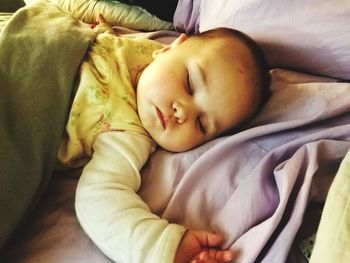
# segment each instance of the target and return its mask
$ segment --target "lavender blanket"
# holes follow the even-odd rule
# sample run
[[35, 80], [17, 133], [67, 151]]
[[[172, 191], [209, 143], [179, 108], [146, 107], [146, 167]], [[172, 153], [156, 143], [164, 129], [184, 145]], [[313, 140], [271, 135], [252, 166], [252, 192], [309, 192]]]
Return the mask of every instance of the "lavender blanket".
[[160, 150], [153, 157], [143, 172], [143, 186], [141, 194], [155, 212], [172, 221], [180, 223], [194, 229], [205, 229], [224, 233], [226, 237], [226, 246], [240, 251], [239, 262], [286, 262], [294, 238], [302, 222], [305, 209], [311, 201], [324, 201], [330, 184], [341, 161], [350, 147], [350, 83], [336, 83], [329, 80], [282, 70], [273, 70], [272, 98], [247, 130], [231, 136], [218, 139], [187, 153], [173, 154]]
[[[323, 202], [340, 163], [350, 145], [350, 83], [337, 83], [330, 80], [283, 70], [273, 70], [272, 96], [268, 104], [246, 130], [235, 135], [214, 140], [197, 149], [184, 153], [174, 154], [158, 149], [142, 172], [143, 180], [140, 192], [153, 211], [169, 219], [195, 229], [205, 229], [223, 232], [227, 238], [225, 246], [240, 250], [239, 263], [266, 262], [270, 263], [293, 262], [288, 255], [294, 238], [302, 222], [307, 205], [312, 202]], [[28, 222], [28, 227], [20, 233], [7, 250], [7, 254], [1, 262], [53, 263], [88, 262], [110, 263], [111, 261], [98, 250], [82, 231], [75, 217], [74, 206], [75, 188], [79, 174], [79, 170], [77, 174], [56, 174], [38, 210]]]
[[262, 48], [270, 65], [275, 68], [288, 68], [317, 75], [328, 76], [346, 80], [350, 80], [350, 5], [343, 1], [334, 1], [320, 0], [306, 1], [272, 0], [268, 1], [260, 0], [221, 0], [217, 1], [207, 0], [179, 0], [174, 16], [173, 23], [177, 30], [188, 32], [201, 32], [213, 28], [223, 26], [240, 30], [252, 37]]
[[[217, 139], [189, 152], [176, 154], [158, 150], [142, 172], [143, 182], [140, 194], [155, 212], [171, 221], [183, 224], [193, 229], [204, 229], [221, 232], [226, 236], [225, 246], [240, 250], [239, 262], [249, 263], [255, 262], [279, 263], [288, 261], [288, 255], [294, 238], [302, 222], [306, 208], [310, 202], [321, 202], [325, 200], [327, 192], [340, 163], [350, 146], [350, 83], [338, 83], [332, 80], [281, 70], [273, 70], [272, 97], [258, 117], [243, 131], [234, 135]], [[18, 236], [7, 251], [10, 255], [0, 258], [0, 262], [62, 262], [110, 262], [94, 246], [83, 233], [76, 220], [73, 206], [76, 178], [65, 174], [56, 176], [53, 181], [55, 188], [49, 188], [40, 207], [29, 222], [26, 234]]]

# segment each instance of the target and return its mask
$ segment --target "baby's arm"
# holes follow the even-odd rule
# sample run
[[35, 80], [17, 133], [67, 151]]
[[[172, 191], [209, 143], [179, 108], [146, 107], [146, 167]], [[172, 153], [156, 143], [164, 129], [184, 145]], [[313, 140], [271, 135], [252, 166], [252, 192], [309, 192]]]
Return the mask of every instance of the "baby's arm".
[[79, 182], [76, 195], [76, 212], [79, 220], [85, 231], [100, 249], [115, 262], [140, 263], [148, 262], [153, 263], [173, 263], [178, 245], [186, 229], [180, 225], [172, 224], [151, 213], [148, 207], [136, 193], [141, 183], [139, 171], [151, 153], [152, 145], [147, 137], [139, 135], [133, 135], [122, 132], [105, 132], [98, 136], [93, 146], [94, 152], [91, 160], [84, 169]]
[[148, 207], [136, 193], [141, 183], [139, 171], [151, 153], [152, 145], [148, 138], [140, 135], [133, 135], [123, 132], [106, 132], [98, 136], [93, 146], [94, 152], [91, 160], [84, 169], [79, 182], [76, 195], [76, 212], [79, 220], [85, 231], [100, 249], [115, 262], [142, 263], [146, 262], [155, 263], [187, 263], [194, 259], [199, 263], [225, 263], [231, 259], [231, 252], [223, 251], [216, 249], [220, 244], [222, 240], [221, 236], [202, 231], [190, 231], [179, 225], [168, 222], [151, 213]]
[[107, 22], [103, 16], [102, 14], [99, 14], [96, 20], [98, 22], [95, 24], [91, 24], [90, 26], [97, 34], [107, 32], [113, 34], [115, 33], [111, 25], [107, 23]]

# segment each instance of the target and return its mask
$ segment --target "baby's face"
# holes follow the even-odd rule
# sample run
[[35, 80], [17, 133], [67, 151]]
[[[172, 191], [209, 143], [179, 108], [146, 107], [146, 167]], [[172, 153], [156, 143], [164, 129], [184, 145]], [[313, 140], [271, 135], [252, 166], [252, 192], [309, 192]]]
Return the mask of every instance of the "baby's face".
[[137, 88], [137, 102], [139, 115], [142, 123], [153, 139], [162, 147], [170, 151], [180, 152], [188, 150], [203, 143], [240, 124], [252, 115], [256, 108], [258, 93], [253, 85], [249, 71], [251, 64], [246, 48], [238, 42], [231, 48], [236, 48], [238, 52], [226, 51], [222, 50], [223, 45], [206, 44], [201, 41], [189, 39], [185, 40], [184, 34], [170, 47], [159, 54], [156, 58], [141, 74]]

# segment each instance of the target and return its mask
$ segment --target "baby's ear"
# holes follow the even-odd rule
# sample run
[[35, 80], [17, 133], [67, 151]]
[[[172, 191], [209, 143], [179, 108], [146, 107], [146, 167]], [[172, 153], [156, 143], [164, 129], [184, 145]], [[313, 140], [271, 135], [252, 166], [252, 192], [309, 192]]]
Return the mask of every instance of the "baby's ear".
[[174, 40], [171, 44], [167, 45], [160, 49], [154, 51], [152, 55], [154, 59], [159, 55], [169, 50], [178, 46], [182, 43], [187, 39], [187, 35], [183, 33], [179, 36], [179, 37]]
[[186, 34], [182, 33], [179, 37], [174, 40], [169, 46], [168, 44], [169, 49], [176, 47], [184, 42], [188, 38]]

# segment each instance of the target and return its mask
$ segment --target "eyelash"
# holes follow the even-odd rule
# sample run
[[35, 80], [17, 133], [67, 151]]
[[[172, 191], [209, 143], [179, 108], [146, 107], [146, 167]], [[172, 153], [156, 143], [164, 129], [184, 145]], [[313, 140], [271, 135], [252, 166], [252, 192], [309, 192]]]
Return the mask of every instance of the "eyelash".
[[[187, 89], [188, 93], [192, 96], [193, 95], [193, 91], [192, 87], [190, 83], [190, 77], [188, 71], [187, 73]], [[197, 126], [201, 133], [205, 134], [206, 132], [202, 123], [200, 119], [201, 118], [197, 118], [196, 123], [197, 121]]]
[[197, 118], [197, 125], [201, 133], [205, 134], [206, 132], [202, 123], [200, 119], [201, 118]]
[[187, 89], [188, 93], [192, 96], [193, 94], [192, 85], [191, 87], [190, 81], [190, 77], [188, 71], [187, 73]]

